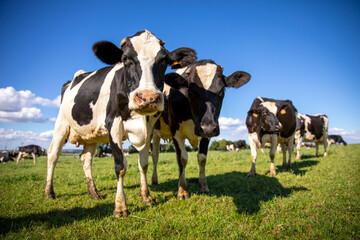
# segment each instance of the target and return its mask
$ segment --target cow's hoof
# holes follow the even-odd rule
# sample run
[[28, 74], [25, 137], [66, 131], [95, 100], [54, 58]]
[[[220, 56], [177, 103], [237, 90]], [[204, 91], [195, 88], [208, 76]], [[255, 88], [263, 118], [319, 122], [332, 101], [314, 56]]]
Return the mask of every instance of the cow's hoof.
[[324, 157], [328, 156], [327, 155], [327, 153], [324, 153]]
[[127, 217], [129, 214], [128, 210], [126, 209], [122, 211], [117, 211], [115, 210], [113, 214], [115, 218]]
[[52, 200], [56, 199], [55, 195], [46, 195], [44, 200], [46, 201], [51, 200]]
[[157, 202], [149, 196], [145, 198], [143, 198], [142, 203], [148, 205], [146, 206], [150, 206], [153, 205]]
[[158, 185], [158, 180], [156, 179], [157, 180], [152, 180], [152, 185]]
[[256, 176], [256, 173], [252, 172], [250, 172], [247, 176], [247, 178], [251, 178]]
[[276, 176], [276, 171], [270, 171], [270, 176]]
[[186, 200], [190, 198], [189, 193], [181, 193], [183, 194], [178, 194], [177, 198], [180, 200]]
[[198, 194], [201, 195], [206, 195], [210, 196], [210, 191], [208, 190], [199, 190]]
[[296, 157], [296, 160], [301, 160], [301, 157]]
[[101, 200], [104, 198], [99, 194], [91, 194], [91, 199], [94, 200]]

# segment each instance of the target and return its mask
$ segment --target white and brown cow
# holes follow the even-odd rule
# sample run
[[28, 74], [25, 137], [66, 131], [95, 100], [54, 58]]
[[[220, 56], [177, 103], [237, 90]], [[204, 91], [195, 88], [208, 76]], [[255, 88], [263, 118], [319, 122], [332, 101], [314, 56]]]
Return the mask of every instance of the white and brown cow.
[[[257, 149], [260, 147], [264, 147], [265, 143], [270, 143], [270, 151], [269, 153], [271, 161], [270, 171], [270, 175], [276, 175], [276, 172], [274, 162], [275, 154], [278, 143], [281, 144], [283, 155], [283, 163], [282, 167], [285, 169], [291, 169], [291, 156], [293, 149], [296, 125], [296, 119], [297, 111], [290, 100], [277, 100], [259, 97], [254, 100], [247, 117], [246, 124], [249, 134], [249, 142], [251, 150], [251, 157], [252, 165], [248, 177], [252, 177], [256, 175], [255, 166], [257, 155]], [[288, 163], [286, 163], [286, 150], [288, 150]]]
[[324, 157], [328, 156], [327, 155], [327, 147], [328, 125], [329, 121], [326, 115], [320, 114], [314, 115], [298, 114], [297, 121], [297, 126], [296, 130], [295, 141], [297, 144], [297, 155], [296, 159], [299, 160], [301, 159], [300, 149], [303, 142], [314, 142], [316, 147], [316, 157], [318, 157], [318, 149], [320, 143], [324, 144]]
[[78, 71], [75, 75], [73, 80], [66, 83], [62, 90], [62, 100], [58, 117], [55, 124], [54, 135], [48, 151], [48, 161], [47, 180], [45, 189], [46, 199], [54, 199], [53, 180], [54, 169], [63, 145], [66, 139], [72, 144], [85, 145], [81, 157], [88, 185], [88, 190], [94, 200], [102, 198], [95, 186], [91, 170], [93, 157], [98, 143], [110, 142], [115, 164], [115, 171], [117, 178], [117, 187], [114, 216], [118, 217], [128, 215], [123, 183], [123, 179], [127, 168], [127, 162], [122, 147], [122, 140], [127, 139], [139, 152], [138, 166], [140, 171], [141, 190], [142, 202], [149, 203], [153, 201], [150, 195], [146, 180], [150, 142], [154, 124], [164, 107], [164, 98], [162, 92], [164, 83], [165, 71], [168, 65], [173, 63], [167, 50], [163, 47], [164, 43], [147, 30], [121, 40], [120, 49], [110, 42], [104, 41], [94, 44], [93, 49], [96, 56], [105, 63], [112, 65], [93, 72]]
[[158, 183], [157, 172], [158, 150], [160, 138], [167, 139], [172, 139], [176, 150], [176, 156], [179, 168], [179, 180], [177, 197], [180, 199], [185, 199], [189, 198], [188, 188], [185, 175], [185, 170], [188, 160], [188, 156], [185, 147], [185, 140], [187, 139], [193, 147], [199, 147], [197, 156], [200, 171], [199, 174], [199, 193], [209, 193], [206, 177], [205, 170], [209, 140], [214, 136], [218, 136], [220, 132], [218, 119], [225, 94], [225, 88], [230, 87], [238, 88], [247, 83], [250, 79], [250, 74], [240, 71], [235, 72], [228, 77], [223, 76], [223, 68], [211, 60], [204, 60], [190, 64], [184, 68], [183, 64], [175, 73], [166, 74], [165, 81], [168, 87], [164, 87], [164, 94], [166, 97], [166, 104], [165, 109], [156, 125], [153, 140], [154, 149], [153, 154], [154, 170], [152, 180], [153, 184]]

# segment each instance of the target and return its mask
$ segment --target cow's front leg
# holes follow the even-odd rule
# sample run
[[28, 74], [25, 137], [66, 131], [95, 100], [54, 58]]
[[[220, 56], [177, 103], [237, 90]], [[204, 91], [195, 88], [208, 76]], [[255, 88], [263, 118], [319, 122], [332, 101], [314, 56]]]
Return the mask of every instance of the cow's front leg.
[[276, 169], [274, 163], [275, 154], [278, 142], [278, 138], [276, 134], [272, 135], [271, 140], [271, 145], [269, 153], [270, 158], [271, 162], [270, 171], [270, 175], [275, 176], [276, 174]]
[[152, 197], [150, 195], [149, 189], [148, 187], [146, 175], [148, 169], [148, 165], [149, 147], [150, 143], [147, 143], [145, 147], [139, 153], [138, 167], [140, 172], [140, 194], [142, 198], [142, 202], [148, 205], [149, 205], [154, 202], [153, 201]]
[[257, 156], [257, 148], [258, 144], [256, 142], [258, 138], [256, 134], [257, 133], [252, 133], [248, 135], [249, 143], [251, 150], [251, 161], [252, 163], [250, 171], [248, 175], [247, 176], [248, 178], [253, 177], [256, 175], [255, 167]]
[[208, 149], [209, 139], [207, 138], [202, 138], [200, 142], [199, 150], [197, 155], [199, 167], [199, 193], [202, 194], [210, 194], [210, 192], [207, 183], [205, 171], [206, 162]]
[[324, 157], [328, 156], [327, 155], [327, 144], [328, 146], [327, 139], [327, 134], [324, 134], [323, 139], [324, 137], [324, 143], [323, 141], [324, 147]]
[[316, 149], [316, 157], [318, 157], [318, 156], [319, 142], [317, 142], [315, 143]]
[[96, 150], [97, 145], [96, 143], [94, 144], [88, 144], [84, 145], [84, 147], [83, 151], [81, 155], [81, 159], [87, 182], [88, 188], [88, 194], [90, 194], [92, 199], [97, 200], [102, 198], [95, 185], [92, 175], [92, 162], [94, 154]]
[[35, 153], [31, 153], [33, 158], [33, 163], [35, 166], [36, 162], [36, 158]]
[[283, 156], [283, 160], [282, 167], [283, 169], [287, 169], [286, 156], [286, 152], [288, 147], [287, 146], [285, 143], [281, 143], [281, 148]]
[[117, 188], [115, 200], [115, 205], [114, 216], [115, 218], [119, 218], [122, 216], [128, 216], [128, 211], [126, 203], [126, 198], [124, 190], [124, 178], [127, 168], [127, 162], [122, 150], [121, 140], [120, 139], [117, 143], [113, 141], [111, 135], [110, 138], [110, 143], [114, 159], [115, 167], [115, 171], [117, 179]]
[[185, 140], [184, 138], [179, 135], [181, 134], [176, 133], [174, 138], [173, 136], [173, 141], [176, 151], [177, 161], [179, 168], [179, 175], [178, 192], [177, 196], [179, 200], [187, 199], [189, 198], [188, 187], [186, 180], [185, 174], [185, 170], [187, 163], [188, 158], [187, 153], [185, 147]]
[[153, 162], [153, 169], [152, 180], [152, 184], [157, 185], [158, 183], [157, 165], [159, 157], [160, 137], [158, 134], [154, 133], [153, 138], [152, 158]]

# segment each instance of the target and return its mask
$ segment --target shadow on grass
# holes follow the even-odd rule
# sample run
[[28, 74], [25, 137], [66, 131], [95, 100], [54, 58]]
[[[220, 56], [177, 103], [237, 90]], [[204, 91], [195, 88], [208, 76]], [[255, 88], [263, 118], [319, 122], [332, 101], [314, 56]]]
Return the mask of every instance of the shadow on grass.
[[80, 221], [84, 219], [91, 219], [95, 220], [110, 216], [114, 209], [114, 204], [100, 204], [92, 208], [86, 208], [76, 207], [69, 210], [63, 210], [59, 209], [44, 213], [39, 213], [27, 215], [22, 217], [8, 218], [0, 218], [0, 238], [10, 232], [16, 232], [20, 231], [24, 229], [31, 229], [31, 226], [35, 226], [39, 224], [45, 223], [47, 229], [55, 227], [59, 227], [74, 223], [76, 221]]
[[291, 167], [295, 175], [301, 175], [301, 176], [305, 174], [308, 170], [304, 170], [304, 168], [305, 168], [317, 165], [320, 162], [316, 160], [302, 160], [300, 161], [296, 161], [292, 163]]
[[[306, 191], [309, 189], [302, 187], [296, 187], [286, 188], [281, 185], [276, 177], [272, 177], [260, 175], [257, 175], [253, 178], [247, 178], [247, 173], [233, 171], [233, 172], [223, 174], [207, 176], [208, 185], [212, 196], [214, 195], [218, 197], [223, 196], [227, 196], [232, 197], [239, 213], [244, 213], [253, 214], [257, 213], [260, 209], [261, 202], [265, 202], [270, 201], [277, 197], [287, 197], [294, 192], [301, 191]], [[152, 185], [151, 189], [154, 191], [167, 191], [171, 188], [177, 191], [177, 180], [172, 180], [156, 185]], [[197, 193], [198, 189], [198, 178], [187, 179], [189, 187], [189, 192], [192, 194]], [[176, 192], [174, 192], [175, 196]]]

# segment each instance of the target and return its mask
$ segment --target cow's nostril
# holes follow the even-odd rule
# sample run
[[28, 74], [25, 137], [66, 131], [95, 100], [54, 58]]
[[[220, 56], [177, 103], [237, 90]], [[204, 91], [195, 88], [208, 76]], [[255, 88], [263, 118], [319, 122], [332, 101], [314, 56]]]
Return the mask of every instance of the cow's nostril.
[[150, 101], [153, 101], [153, 99], [154, 98], [150, 97]]

